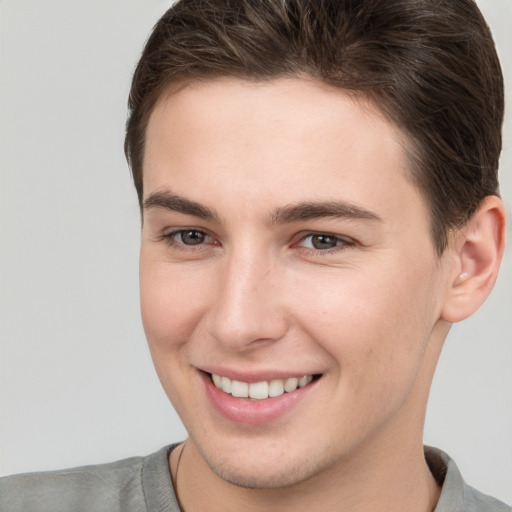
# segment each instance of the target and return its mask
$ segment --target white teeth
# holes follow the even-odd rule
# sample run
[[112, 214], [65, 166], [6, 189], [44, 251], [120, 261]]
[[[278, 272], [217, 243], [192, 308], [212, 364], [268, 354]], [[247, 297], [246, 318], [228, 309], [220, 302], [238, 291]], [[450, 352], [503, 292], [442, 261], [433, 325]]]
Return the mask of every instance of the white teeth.
[[249, 384], [245, 382], [241, 382], [236, 380], [232, 380], [231, 385], [231, 392], [232, 396], [242, 398], [247, 398], [249, 393]]
[[222, 387], [222, 377], [218, 376], [220, 375], [212, 374], [212, 378], [214, 383], [216, 387], [221, 389]]
[[253, 399], [264, 399], [268, 398], [269, 394], [269, 386], [268, 382], [264, 381], [262, 382], [258, 382], [249, 384], [249, 397]]
[[283, 380], [277, 379], [275, 379], [270, 381], [269, 387], [269, 391], [268, 396], [271, 397], [276, 397], [281, 395], [284, 394], [284, 384]]
[[225, 392], [227, 393], [231, 393], [231, 389], [232, 383], [231, 379], [230, 379], [226, 377], [222, 377], [221, 380], [221, 384], [220, 388]]
[[290, 392], [295, 390], [297, 388], [299, 380], [298, 378], [291, 378], [287, 379], [284, 385], [284, 389], [286, 392]]
[[312, 376], [304, 376], [299, 379], [298, 384], [299, 387], [303, 387], [310, 383], [312, 380]]
[[274, 379], [270, 381], [262, 381], [254, 383], [249, 383], [241, 381], [232, 380], [227, 377], [212, 374], [212, 379], [215, 386], [225, 392], [239, 398], [247, 398], [259, 400], [276, 397], [280, 396], [286, 392], [293, 392], [299, 387], [303, 387], [310, 383], [313, 379], [312, 375], [300, 377], [293, 377], [286, 379]]

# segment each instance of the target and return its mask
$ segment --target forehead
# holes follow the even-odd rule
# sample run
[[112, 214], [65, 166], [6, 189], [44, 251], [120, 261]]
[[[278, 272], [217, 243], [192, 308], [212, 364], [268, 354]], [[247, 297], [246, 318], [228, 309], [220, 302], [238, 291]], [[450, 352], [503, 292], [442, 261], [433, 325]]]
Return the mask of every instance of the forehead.
[[151, 116], [147, 129], [144, 168], [144, 196], [168, 188], [203, 204], [226, 207], [238, 197], [245, 199], [237, 204], [237, 208], [278, 207], [285, 203], [309, 200], [346, 200], [369, 207], [396, 210], [404, 202], [422, 203], [421, 195], [408, 177], [408, 161], [404, 150], [405, 136], [368, 101], [312, 79], [282, 79], [256, 83], [232, 79], [221, 79], [210, 82], [189, 84], [171, 91], [160, 99]]

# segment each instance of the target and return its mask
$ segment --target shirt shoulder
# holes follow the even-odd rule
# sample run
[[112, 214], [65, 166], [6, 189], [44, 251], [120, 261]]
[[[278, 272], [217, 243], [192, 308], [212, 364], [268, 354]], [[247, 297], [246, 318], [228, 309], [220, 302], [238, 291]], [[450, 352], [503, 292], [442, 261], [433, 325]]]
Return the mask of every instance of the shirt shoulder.
[[441, 495], [434, 512], [512, 512], [511, 507], [500, 501], [477, 490], [470, 486], [464, 481], [460, 472], [454, 461], [445, 453], [438, 449], [430, 447], [425, 447], [425, 458], [433, 475], [442, 487]]
[[[144, 512], [148, 510], [146, 493], [150, 493], [149, 500], [154, 500], [153, 493], [167, 494], [172, 493], [172, 485], [169, 478], [165, 479], [166, 464], [168, 449], [167, 447], [147, 457], [134, 457], [106, 464], [86, 466], [56, 471], [15, 475], [0, 479], [0, 511], [5, 512], [118, 512]], [[164, 485], [165, 489], [155, 489], [154, 476], [158, 473], [162, 474], [160, 486]], [[149, 490], [147, 484], [148, 476], [144, 473], [149, 473]]]
[[512, 512], [512, 507], [509, 506], [493, 497], [480, 492], [470, 486], [466, 486], [465, 493], [466, 502], [468, 505], [470, 511], [487, 512]]

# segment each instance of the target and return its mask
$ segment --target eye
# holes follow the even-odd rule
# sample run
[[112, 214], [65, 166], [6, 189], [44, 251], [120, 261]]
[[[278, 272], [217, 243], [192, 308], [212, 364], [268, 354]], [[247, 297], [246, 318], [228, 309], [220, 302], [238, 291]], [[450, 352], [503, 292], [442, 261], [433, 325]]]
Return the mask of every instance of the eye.
[[341, 247], [354, 245], [354, 242], [349, 239], [343, 238], [335, 235], [323, 233], [319, 233], [317, 234], [312, 234], [308, 235], [302, 239], [299, 245], [304, 248], [316, 250], [321, 251], [326, 251], [334, 249], [338, 247], [343, 248]]
[[185, 245], [198, 245], [204, 243], [209, 238], [207, 234], [201, 231], [195, 230], [181, 230], [176, 232], [172, 233], [172, 238], [176, 241]]
[[203, 231], [195, 229], [179, 229], [181, 230], [176, 230], [167, 234], [162, 237], [168, 245], [178, 249], [186, 249], [187, 247], [200, 246], [206, 244], [215, 244], [214, 239], [209, 235]]

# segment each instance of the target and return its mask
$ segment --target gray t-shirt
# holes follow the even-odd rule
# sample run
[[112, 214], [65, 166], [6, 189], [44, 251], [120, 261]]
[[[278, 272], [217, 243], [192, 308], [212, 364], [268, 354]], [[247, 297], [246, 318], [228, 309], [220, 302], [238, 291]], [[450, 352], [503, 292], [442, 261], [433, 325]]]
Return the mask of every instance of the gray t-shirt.
[[[168, 454], [177, 445], [170, 445], [149, 456], [131, 458], [112, 463], [48, 472], [16, 475], [0, 479], [0, 512], [180, 512], [172, 484], [168, 464]], [[455, 463], [445, 454], [437, 449], [426, 447], [425, 454], [428, 465], [438, 482], [442, 484], [442, 491], [440, 499], [434, 512], [511, 512], [511, 508], [498, 500], [483, 494], [465, 484]]]

